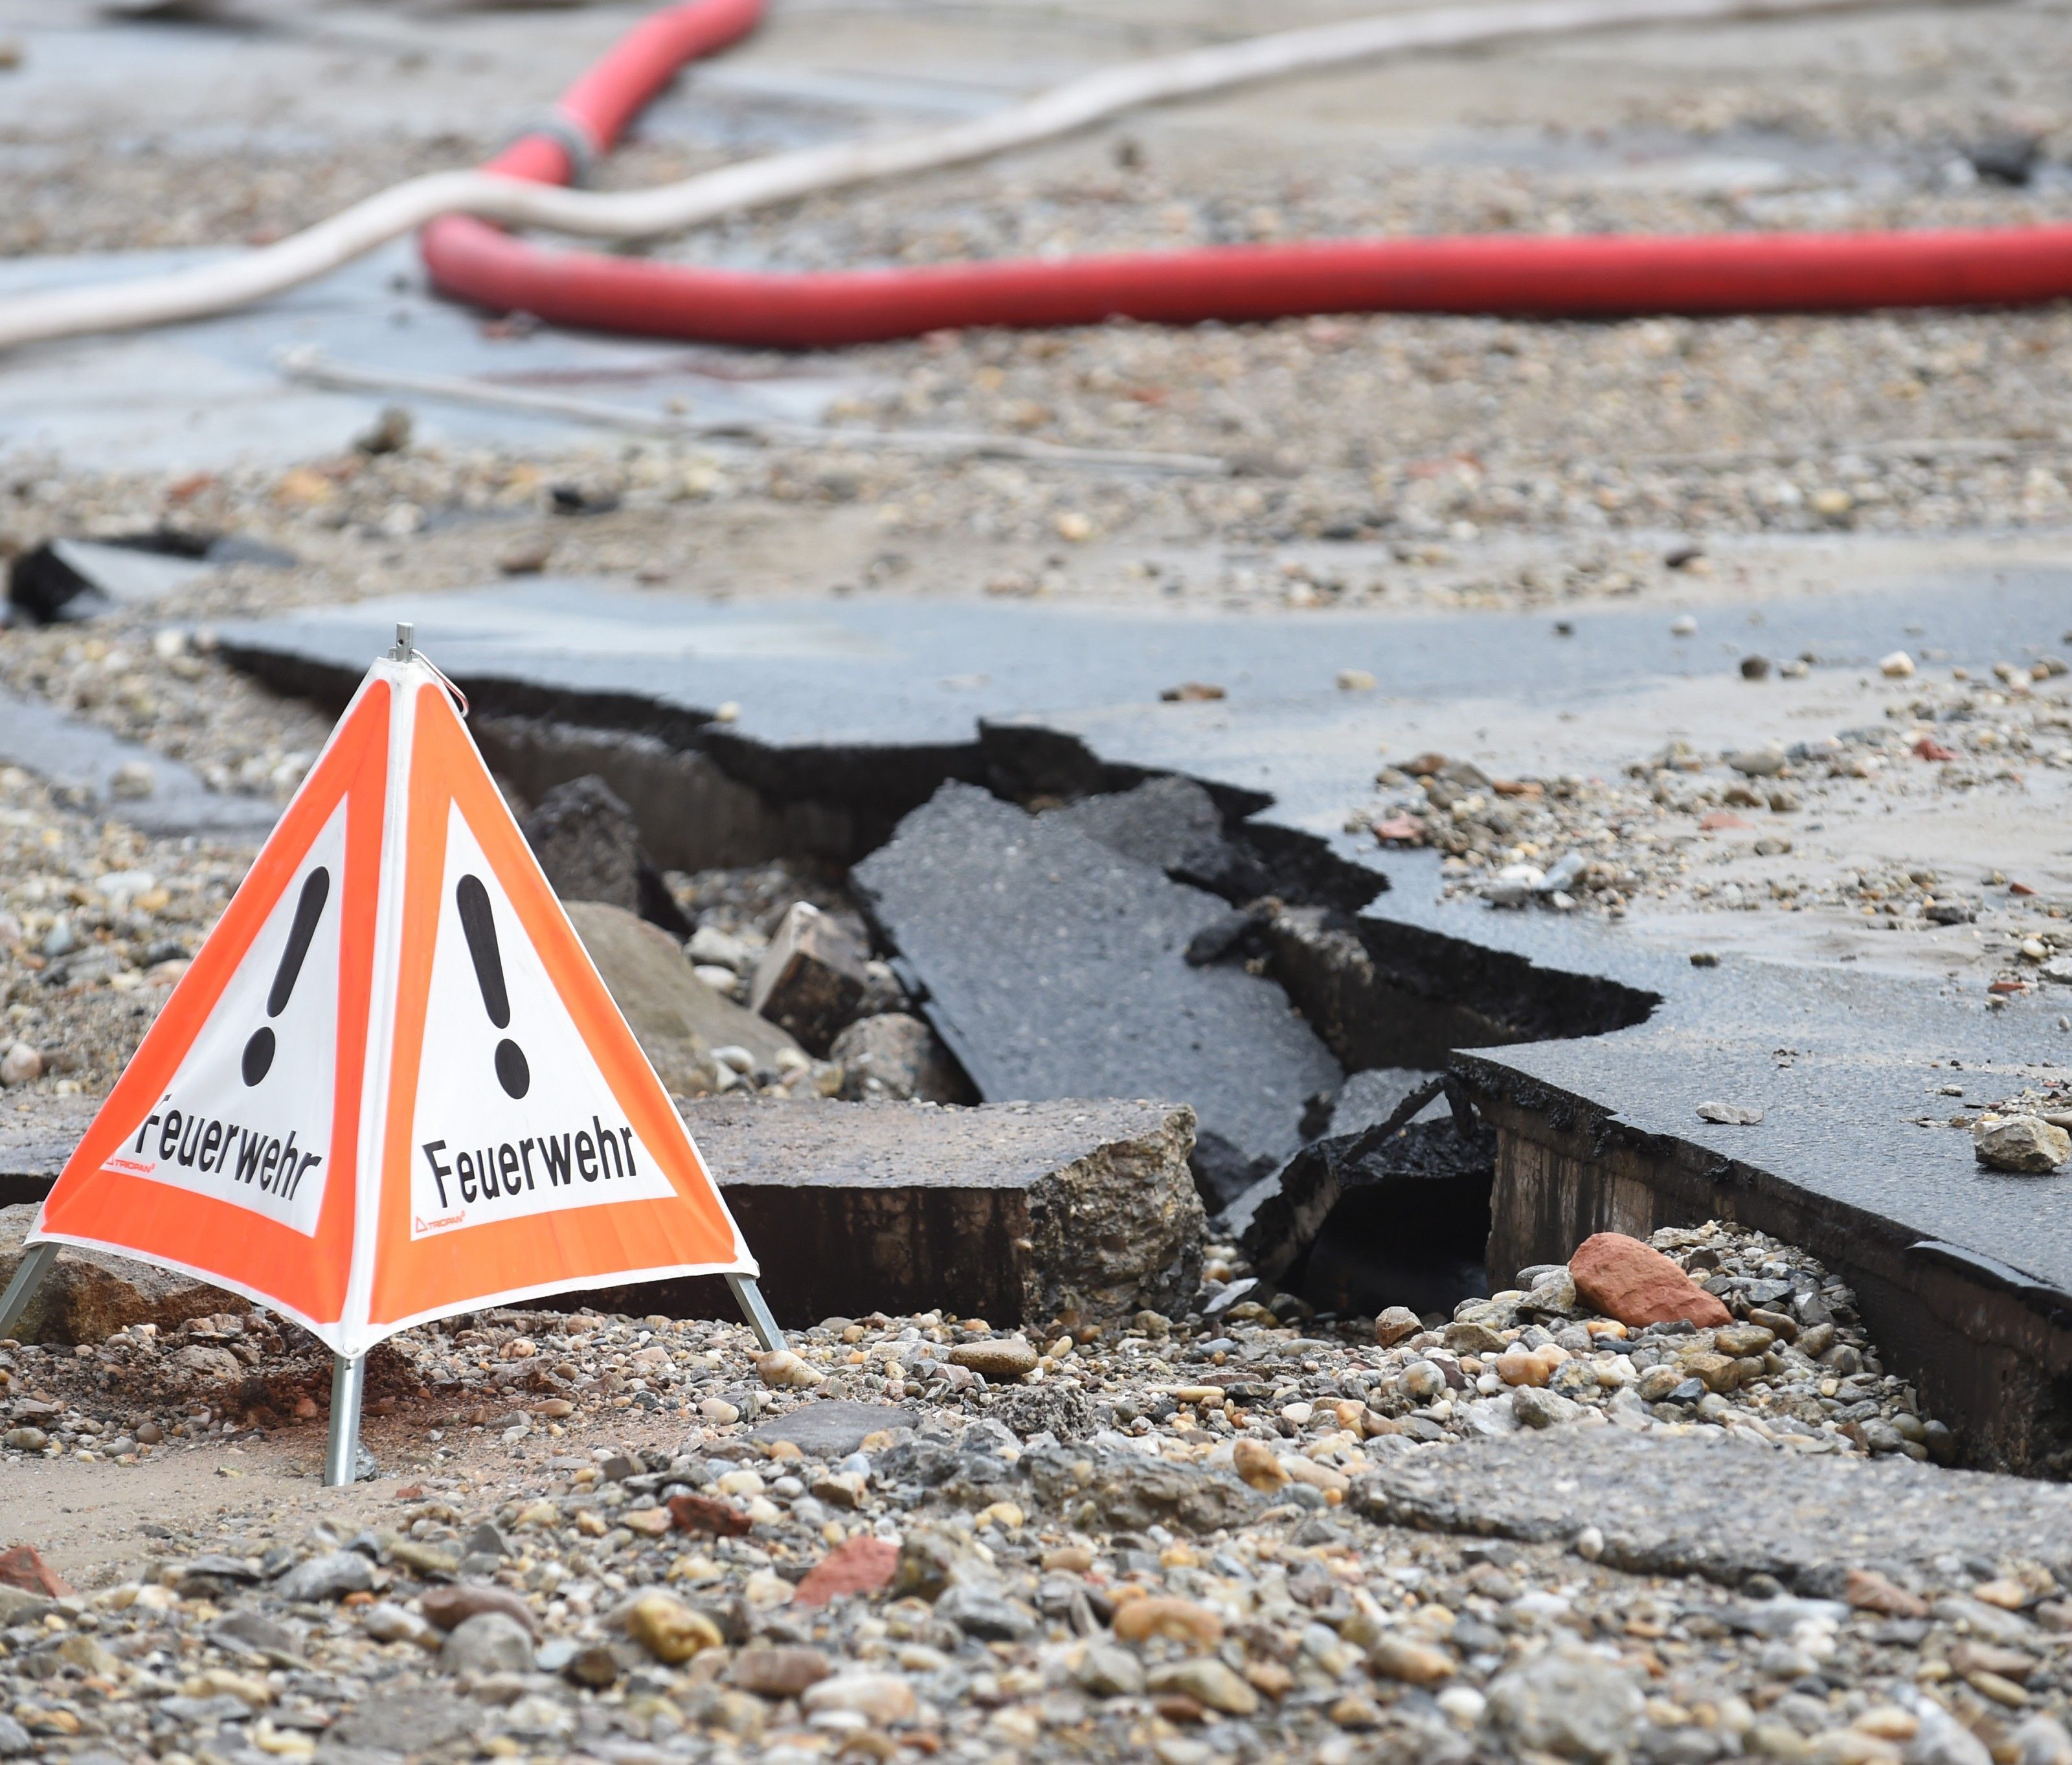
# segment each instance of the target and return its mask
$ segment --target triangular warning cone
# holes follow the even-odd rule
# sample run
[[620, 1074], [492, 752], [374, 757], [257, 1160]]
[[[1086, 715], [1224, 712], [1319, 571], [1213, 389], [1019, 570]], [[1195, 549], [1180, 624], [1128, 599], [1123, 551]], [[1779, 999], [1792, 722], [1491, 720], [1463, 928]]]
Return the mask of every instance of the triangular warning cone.
[[[445, 680], [410, 648], [406, 627], [396, 651], [371, 669], [313, 768], [43, 1203], [30, 1242], [88, 1245], [184, 1270], [247, 1295], [302, 1323], [347, 1361], [412, 1323], [573, 1287], [710, 1273], [753, 1280], [758, 1268], [679, 1116], [586, 955], [453, 706]], [[769, 1321], [750, 1288], [742, 1294], [762, 1331]]]

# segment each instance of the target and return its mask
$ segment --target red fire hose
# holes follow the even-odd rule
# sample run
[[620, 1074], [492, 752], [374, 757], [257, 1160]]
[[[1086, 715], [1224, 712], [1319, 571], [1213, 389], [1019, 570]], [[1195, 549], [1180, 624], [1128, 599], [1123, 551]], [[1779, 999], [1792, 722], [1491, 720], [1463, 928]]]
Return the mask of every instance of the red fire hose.
[[[1091, 257], [1060, 261], [1012, 260], [825, 273], [750, 273], [535, 247], [483, 220], [455, 214], [424, 228], [420, 248], [435, 285], [448, 294], [495, 311], [522, 311], [562, 326], [769, 347], [826, 348], [971, 326], [1053, 327], [1122, 318], [1173, 323], [1355, 311], [1420, 311], [1576, 317], [2029, 304], [2072, 295], [2072, 226], [1883, 232], [1561, 237], [1498, 236], [1334, 241]], [[689, 0], [645, 20], [562, 97], [554, 126], [524, 136], [487, 169], [544, 183], [567, 183], [577, 165], [569, 138], [602, 154], [684, 61], [716, 51], [754, 27], [766, 0]]]

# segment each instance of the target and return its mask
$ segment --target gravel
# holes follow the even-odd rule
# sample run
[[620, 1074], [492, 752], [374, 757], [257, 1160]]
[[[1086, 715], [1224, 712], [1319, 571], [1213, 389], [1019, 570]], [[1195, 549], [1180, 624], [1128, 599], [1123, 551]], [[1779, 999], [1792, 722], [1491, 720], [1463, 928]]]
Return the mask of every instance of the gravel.
[[[1852, 862], [1819, 874], [1789, 863], [1795, 830], [1979, 797], [2018, 804], [2033, 770], [2072, 771], [2072, 679], [2056, 653], [1999, 663], [1982, 679], [1959, 666], [1940, 678], [1913, 676], [1901, 694], [1865, 710], [1878, 720], [1784, 744], [1703, 752], [1681, 739], [1627, 764], [1623, 777], [1493, 773], [1473, 761], [1432, 752], [1409, 757], [1377, 774], [1378, 796], [1348, 815], [1348, 829], [1370, 830], [1383, 845], [1439, 850], [1445, 895], [1479, 895], [1498, 907], [1625, 914], [1635, 903], [1703, 911], [1840, 912], [1897, 932], [1975, 924], [1997, 962], [1991, 982], [2025, 989], [2052, 977], [2048, 965], [2072, 951], [2072, 901], [2041, 875], [2034, 883], [1992, 870], [1980, 889], [1959, 882], [1930, 859]], [[1714, 882], [1704, 870], [1751, 856], [1772, 860], [1762, 874]]]
[[[1897, 1758], [1918, 1735], [1999, 1750], [2023, 1722], [2055, 1746], [2066, 1705], [2070, 1560], [1893, 1553], [1875, 1502], [1840, 1549], [1847, 1596], [1805, 1598], [1729, 1561], [1735, 1516], [1695, 1516], [1696, 1569], [1627, 1572], [1628, 1532], [1685, 1517], [1674, 1505], [1563, 1503], [1556, 1528], [1475, 1519], [1477, 1453], [1525, 1454], [1486, 1500], [1544, 1507], [1549, 1468], [1622, 1462], [1584, 1443], [1696, 1450], [1732, 1475], [1671, 1484], [1762, 1508], [1764, 1463], [1875, 1456], [1907, 1476], [1906, 1538], [1932, 1528], [1947, 1442], [1862, 1337], [1848, 1290], [1790, 1247], [1715, 1224], [1654, 1240], [1737, 1314], [1718, 1331], [1619, 1331], [1609, 1319], [1540, 1310], [1574, 1294], [1559, 1269], [1381, 1348], [1369, 1321], [1283, 1320], [1254, 1302], [1216, 1306], [1240, 1270], [1223, 1253], [1188, 1318], [1033, 1333], [1026, 1348], [982, 1319], [833, 1319], [792, 1339], [819, 1384], [767, 1384], [733, 1324], [500, 1310], [404, 1332], [375, 1356], [369, 1431], [397, 1480], [378, 1520], [352, 1536], [238, 1500], [106, 1555], [92, 1585], [55, 1602], [1, 1591], [0, 1699], [48, 1754], [302, 1755], [348, 1743], [433, 1758], [800, 1759], [824, 1751], [1212, 1760], [1571, 1758]], [[166, 1452], [314, 1449], [325, 1356], [257, 1318], [119, 1335], [97, 1348], [2, 1350], [12, 1413], [39, 1417], [45, 1457], [118, 1453], [92, 1474], [119, 1479]], [[1465, 1518], [1427, 1501], [1429, 1533], [1370, 1519], [1428, 1486], [1458, 1496]], [[851, 1405], [828, 1438], [769, 1424], [831, 1398]], [[1982, 1479], [2021, 1540], [2021, 1484]]]

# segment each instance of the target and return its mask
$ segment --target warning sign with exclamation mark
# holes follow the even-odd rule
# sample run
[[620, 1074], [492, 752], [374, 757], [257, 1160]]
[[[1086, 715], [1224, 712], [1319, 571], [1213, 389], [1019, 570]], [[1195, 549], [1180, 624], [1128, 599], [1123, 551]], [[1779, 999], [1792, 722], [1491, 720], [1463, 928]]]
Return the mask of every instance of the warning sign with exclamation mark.
[[757, 1267], [679, 1114], [596, 970], [467, 733], [450, 685], [413, 653], [378, 661], [42, 1205], [31, 1243], [64, 1243], [134, 1256], [241, 1292], [304, 1323], [340, 1355], [354, 1355], [414, 1322], [579, 1287], [710, 1273], [753, 1276]]
[[641, 1199], [667, 1199], [675, 1194], [661, 1158], [645, 1143], [570, 1017], [497, 875], [457, 804], [449, 808], [444, 869], [426, 1012], [423, 1046], [438, 1056], [424, 1061], [412, 1120], [411, 1236], [414, 1239], [530, 1215]]
[[343, 872], [347, 810], [340, 802], [315, 837], [173, 1076], [101, 1167], [110, 1175], [148, 1179], [252, 1210], [306, 1234], [314, 1232], [323, 1203], [331, 1143], [340, 968], [336, 878]]

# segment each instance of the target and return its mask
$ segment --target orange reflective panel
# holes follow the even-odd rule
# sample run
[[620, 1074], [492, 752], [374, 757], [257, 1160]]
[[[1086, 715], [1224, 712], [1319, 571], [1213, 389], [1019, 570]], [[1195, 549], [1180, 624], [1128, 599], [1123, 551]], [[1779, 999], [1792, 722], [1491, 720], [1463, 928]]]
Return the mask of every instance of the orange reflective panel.
[[314, 1327], [337, 1324], [343, 1315], [353, 1244], [362, 1094], [375, 947], [393, 691], [387, 681], [372, 678], [361, 690], [63, 1171], [41, 1211], [39, 1235], [109, 1249], [191, 1272], [261, 1301]]

